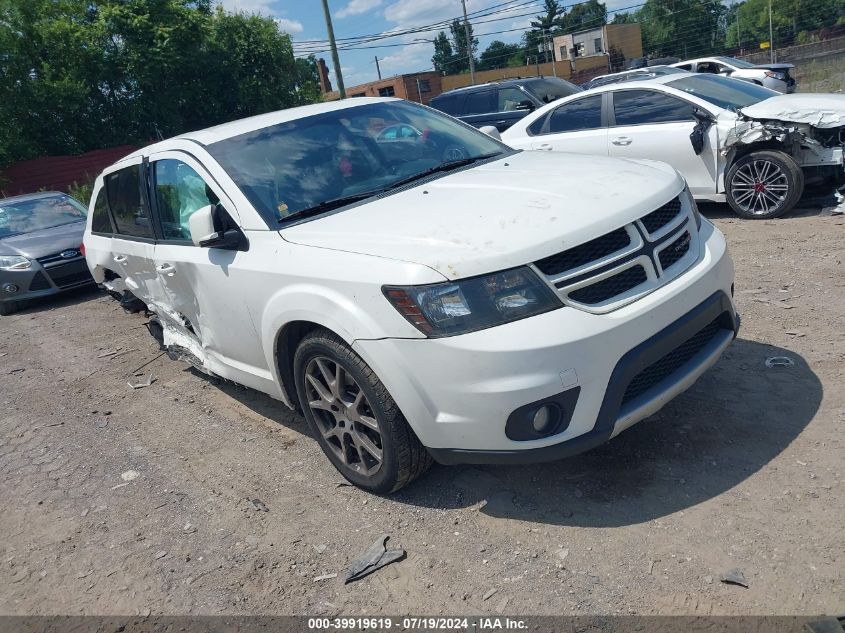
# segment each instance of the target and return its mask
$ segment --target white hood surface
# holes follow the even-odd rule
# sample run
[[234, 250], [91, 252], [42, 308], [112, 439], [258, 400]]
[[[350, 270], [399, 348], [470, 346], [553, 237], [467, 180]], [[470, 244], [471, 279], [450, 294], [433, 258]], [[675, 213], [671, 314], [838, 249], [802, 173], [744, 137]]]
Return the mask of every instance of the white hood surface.
[[793, 123], [804, 123], [819, 128], [830, 128], [845, 126], [845, 94], [789, 94], [771, 97], [751, 106], [742, 108], [741, 112], [744, 116], [755, 119], [774, 120]]
[[680, 193], [685, 183], [673, 168], [660, 162], [626, 160], [561, 153], [521, 152], [490, 163], [455, 173], [392, 195], [282, 230], [281, 235], [290, 242], [417, 263], [431, 267], [451, 280], [492, 272], [530, 263], [607, 233], [660, 207]]

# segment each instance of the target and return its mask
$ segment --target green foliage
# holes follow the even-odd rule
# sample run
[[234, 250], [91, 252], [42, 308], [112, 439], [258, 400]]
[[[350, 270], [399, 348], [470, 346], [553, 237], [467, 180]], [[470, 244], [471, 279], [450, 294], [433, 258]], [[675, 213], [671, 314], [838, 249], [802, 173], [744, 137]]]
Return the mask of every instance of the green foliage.
[[82, 183], [75, 182], [68, 188], [68, 194], [83, 204], [87, 207], [89, 205], [94, 185], [94, 179], [90, 179]]
[[[838, 19], [845, 17], [845, 0], [772, 0], [772, 29], [776, 46], [785, 42], [790, 43], [798, 38], [801, 33], [806, 32], [800, 41], [813, 41], [813, 32], [825, 27], [834, 26]], [[756, 48], [760, 42], [769, 42], [769, 0], [746, 0], [735, 6], [734, 11], [728, 20], [726, 39], [727, 46], [732, 47], [742, 46]]]
[[469, 59], [470, 53], [475, 58], [478, 46], [478, 38], [474, 36], [472, 25], [469, 23], [470, 48], [472, 52], [468, 52], [466, 34], [463, 20], [454, 19], [450, 26], [451, 39], [443, 30], [434, 39], [434, 54], [432, 62], [435, 69], [446, 74], [456, 74], [470, 71]]
[[490, 43], [488, 47], [481, 53], [478, 65], [478, 70], [488, 70], [508, 67], [509, 63], [513, 57], [517, 57], [521, 66], [524, 62], [524, 58], [522, 54], [522, 48], [516, 44], [507, 44], [497, 40]]
[[0, 164], [46, 154], [73, 154], [100, 147], [141, 142], [276, 109], [314, 102], [320, 97], [314, 60], [294, 60], [289, 36], [280, 32], [272, 19], [211, 9], [211, 0], [0, 0], [0, 117]]
[[574, 5], [569, 13], [567, 13], [563, 19], [564, 31], [569, 32], [591, 29], [599, 27], [607, 23], [607, 8], [605, 3], [599, 2], [599, 0], [588, 0], [584, 2]]

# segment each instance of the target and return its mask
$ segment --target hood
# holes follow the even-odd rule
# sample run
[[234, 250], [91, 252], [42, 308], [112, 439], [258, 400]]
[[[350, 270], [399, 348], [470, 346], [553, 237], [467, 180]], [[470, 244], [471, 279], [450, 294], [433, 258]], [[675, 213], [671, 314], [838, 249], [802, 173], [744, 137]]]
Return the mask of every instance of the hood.
[[845, 94], [811, 94], [788, 94], [771, 97], [753, 105], [741, 109], [742, 115], [754, 119], [776, 120], [793, 123], [804, 123], [820, 128], [830, 128], [845, 126]]
[[82, 241], [86, 224], [82, 221], [16, 235], [0, 239], [0, 255], [22, 255], [33, 259], [62, 252], [69, 249], [79, 249]]
[[282, 230], [282, 237], [295, 243], [383, 257], [425, 265], [453, 280], [523, 265], [580, 244], [615, 229], [665, 204], [681, 191], [685, 183], [673, 168], [659, 162], [627, 160], [552, 152], [522, 152], [467, 170], [461, 171], [357, 207]]
[[767, 64], [756, 64], [754, 67], [758, 69], [781, 70], [785, 70], [787, 71], [795, 68], [794, 64], [784, 63], [775, 63]]

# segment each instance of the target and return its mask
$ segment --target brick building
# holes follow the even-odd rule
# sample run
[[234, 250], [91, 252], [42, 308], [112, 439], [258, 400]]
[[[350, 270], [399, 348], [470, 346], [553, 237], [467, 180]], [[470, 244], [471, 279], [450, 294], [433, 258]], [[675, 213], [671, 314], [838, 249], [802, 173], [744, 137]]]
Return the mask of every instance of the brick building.
[[[429, 71], [429, 72], [415, 73], [400, 75], [368, 83], [346, 88], [347, 97], [364, 97], [393, 96], [411, 101], [428, 104], [431, 99], [442, 93], [441, 76], [437, 71]], [[328, 101], [337, 100], [339, 96], [337, 91], [325, 92], [324, 99]]]

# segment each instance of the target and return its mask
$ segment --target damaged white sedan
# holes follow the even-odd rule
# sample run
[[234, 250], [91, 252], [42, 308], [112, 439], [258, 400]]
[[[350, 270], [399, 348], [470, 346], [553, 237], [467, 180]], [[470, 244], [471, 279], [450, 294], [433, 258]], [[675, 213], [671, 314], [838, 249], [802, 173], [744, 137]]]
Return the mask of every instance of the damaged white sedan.
[[807, 187], [835, 190], [844, 184], [843, 149], [845, 145], [845, 94], [782, 94], [748, 82], [718, 76], [685, 74], [607, 85], [557, 101], [532, 113], [502, 134], [503, 141], [516, 148], [558, 151], [661, 160], [673, 165], [685, 178], [695, 198], [728, 202], [739, 216], [755, 219], [776, 218], [793, 209]]
[[[399, 100], [360, 98], [271, 113], [184, 135], [147, 147], [109, 167], [96, 181], [84, 242], [88, 264], [96, 280], [113, 292], [130, 292], [146, 305], [169, 353], [204, 372], [247, 385], [302, 411], [324, 453], [345, 477], [363, 488], [384, 493], [398, 489], [425, 471], [432, 462], [524, 462], [557, 459], [598, 445], [656, 411], [697, 379], [732, 341], [739, 325], [733, 302], [733, 266], [722, 234], [700, 214], [680, 175], [665, 163], [518, 152], [461, 122], [423, 106]], [[384, 135], [399, 125], [414, 129], [414, 135]]]

